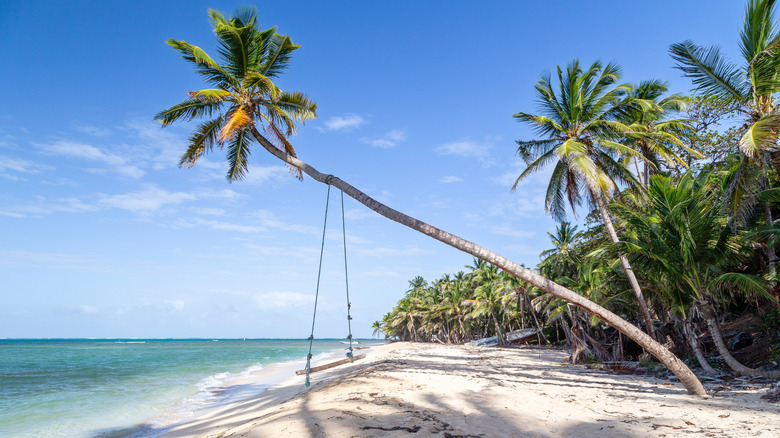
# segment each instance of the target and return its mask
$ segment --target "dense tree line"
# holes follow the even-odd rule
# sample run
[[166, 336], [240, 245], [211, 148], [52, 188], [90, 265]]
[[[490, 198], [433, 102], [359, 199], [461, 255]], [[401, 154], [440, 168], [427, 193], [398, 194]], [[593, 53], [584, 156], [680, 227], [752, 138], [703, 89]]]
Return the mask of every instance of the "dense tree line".
[[[767, 369], [780, 358], [780, 345], [776, 247], [780, 236], [780, 149], [777, 138], [780, 134], [780, 41], [773, 0], [749, 0], [740, 39], [742, 63], [730, 64], [717, 47], [704, 47], [689, 41], [671, 45], [670, 54], [680, 72], [693, 81], [693, 95], [670, 94], [665, 82], [653, 78], [636, 84], [622, 82], [618, 65], [595, 62], [586, 67], [575, 59], [536, 83], [537, 111], [515, 113], [517, 121], [533, 126], [538, 138], [518, 141], [517, 155], [528, 165], [516, 181], [542, 169], [553, 168], [545, 199], [545, 210], [560, 223], [534, 271], [630, 321], [681, 355], [696, 358], [704, 371], [715, 373], [701, 344], [702, 335], [713, 341], [715, 351], [735, 373], [779, 377], [780, 371]], [[522, 327], [540, 327], [551, 341], [563, 341], [572, 349], [572, 359], [616, 359], [626, 357], [622, 336], [586, 310], [477, 258], [465, 273], [448, 274], [430, 283], [417, 276], [395, 308], [374, 325], [375, 332], [402, 340], [456, 343], [493, 335], [503, 338], [505, 332]], [[762, 370], [745, 367], [731, 355], [720, 326], [725, 314], [755, 314], [770, 342]], [[566, 221], [568, 209], [575, 215], [586, 213], [584, 231]]]

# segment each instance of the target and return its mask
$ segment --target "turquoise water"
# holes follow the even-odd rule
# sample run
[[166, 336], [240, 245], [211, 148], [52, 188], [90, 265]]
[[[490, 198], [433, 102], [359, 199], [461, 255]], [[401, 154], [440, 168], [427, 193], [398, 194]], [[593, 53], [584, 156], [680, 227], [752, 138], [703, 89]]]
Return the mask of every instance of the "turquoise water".
[[[226, 391], [215, 391], [237, 378], [252, 376], [257, 383], [249, 391], [258, 392], [276, 379], [292, 377], [292, 369], [303, 368], [309, 342], [305, 340], [112, 340], [0, 340], [0, 437], [154, 437], [171, 425], [192, 417], [196, 411], [226, 402], [237, 394]], [[316, 340], [312, 354], [321, 359], [343, 355], [344, 345], [336, 340]], [[264, 381], [261, 372], [276, 370], [275, 377], [266, 376]]]

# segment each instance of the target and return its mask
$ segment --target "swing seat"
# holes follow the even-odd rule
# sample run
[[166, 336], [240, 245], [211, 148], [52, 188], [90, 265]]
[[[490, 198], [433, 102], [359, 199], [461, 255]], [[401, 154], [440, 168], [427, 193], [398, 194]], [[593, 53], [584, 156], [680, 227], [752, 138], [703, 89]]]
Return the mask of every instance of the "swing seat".
[[[353, 360], [348, 358], [326, 364], [315, 367], [310, 368], [309, 372], [311, 373], [328, 369], [333, 368], [337, 366], [349, 363], [355, 360], [355, 361], [366, 357], [366, 353], [354, 356]], [[306, 369], [301, 370], [297, 370], [295, 375], [303, 375], [307, 373]]]

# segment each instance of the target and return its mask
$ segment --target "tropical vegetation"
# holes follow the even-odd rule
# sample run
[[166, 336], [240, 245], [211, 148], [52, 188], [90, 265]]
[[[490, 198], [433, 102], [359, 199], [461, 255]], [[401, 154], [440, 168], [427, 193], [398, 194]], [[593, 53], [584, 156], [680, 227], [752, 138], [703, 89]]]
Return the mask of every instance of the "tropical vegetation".
[[[636, 85], [621, 81], [619, 65], [572, 61], [536, 83], [538, 111], [515, 113], [516, 120], [535, 128], [536, 138], [518, 141], [517, 153], [527, 166], [517, 180], [554, 164], [544, 207], [560, 224], [536, 268], [526, 268], [482, 247], [384, 205], [337, 177], [321, 172], [298, 158], [290, 140], [299, 124], [316, 116], [316, 104], [302, 93], [281, 91], [273, 82], [288, 66], [298, 46], [274, 28], [260, 29], [255, 9], [241, 9], [229, 17], [211, 10], [209, 14], [218, 44], [216, 60], [194, 44], [172, 39], [168, 41], [211, 87], [189, 93], [187, 98], [155, 116], [165, 126], [175, 122], [206, 118], [195, 130], [180, 165], [189, 167], [216, 147], [227, 150], [228, 181], [244, 178], [251, 149], [258, 145], [290, 166], [292, 172], [335, 187], [383, 216], [472, 255], [473, 263], [458, 273], [447, 274], [431, 282], [416, 276], [398, 305], [371, 328], [391, 339], [454, 343], [495, 335], [504, 344], [506, 333], [520, 327], [538, 327], [538, 342], [565, 343], [571, 350], [571, 360], [620, 359], [647, 353], [669, 368], [692, 395], [706, 393], [697, 377], [681, 359], [694, 355], [707, 372], [717, 373], [706, 354], [716, 350], [735, 373], [775, 377], [780, 343], [775, 250], [780, 235], [777, 217], [780, 188], [778, 183], [780, 116], [776, 95], [780, 86], [780, 37], [776, 28], [774, 0], [749, 0], [740, 40], [744, 64], [729, 64], [716, 47], [704, 48], [690, 41], [672, 45], [669, 52], [682, 73], [693, 80], [693, 95], [668, 94], [668, 86], [662, 80], [645, 78]], [[769, 343], [768, 353], [747, 367], [729, 352], [737, 344], [721, 327], [728, 315], [752, 317], [759, 327], [755, 334]], [[581, 207], [585, 223], [574, 225], [566, 221], [567, 206], [576, 215]]]
[[[780, 197], [780, 101], [780, 37], [773, 0], [749, 0], [739, 41], [744, 63], [731, 65], [716, 47], [701, 47], [690, 40], [670, 46], [670, 54], [678, 69], [693, 81], [692, 95], [670, 94], [666, 82], [650, 78], [635, 84], [621, 82], [619, 66], [594, 62], [585, 68], [577, 59], [557, 68], [554, 76], [545, 73], [535, 85], [537, 112], [516, 112], [515, 119], [534, 128], [538, 138], [518, 141], [517, 153], [527, 166], [512, 187], [540, 169], [553, 167], [545, 199], [545, 210], [561, 224], [549, 235], [551, 248], [541, 253], [536, 272], [636, 324], [711, 375], [724, 372], [774, 378], [780, 377], [780, 351], [777, 261]], [[570, 360], [620, 360], [639, 357], [644, 351], [588, 311], [477, 259], [463, 272], [448, 274], [430, 283], [419, 277], [394, 309], [375, 325], [388, 338], [417, 341], [458, 342], [493, 336], [521, 327], [540, 327], [543, 335], [531, 342], [563, 343], [571, 350]], [[740, 362], [730, 350], [754, 343], [752, 356], [742, 351], [754, 369]], [[567, 222], [567, 209], [576, 215], [585, 206], [584, 225]]]

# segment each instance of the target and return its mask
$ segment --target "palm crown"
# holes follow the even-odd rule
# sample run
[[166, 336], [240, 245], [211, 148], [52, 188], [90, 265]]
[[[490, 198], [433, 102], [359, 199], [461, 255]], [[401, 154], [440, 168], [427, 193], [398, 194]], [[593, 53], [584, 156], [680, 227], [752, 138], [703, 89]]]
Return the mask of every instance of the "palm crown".
[[[189, 146], [179, 162], [181, 166], [191, 167], [204, 154], [211, 151], [216, 144], [221, 148], [226, 144], [229, 167], [227, 174], [228, 182], [245, 177], [252, 138], [259, 142], [266, 140], [295, 158], [296, 153], [288, 138], [296, 132], [296, 123], [316, 117], [316, 104], [302, 93], [281, 91], [272, 81], [284, 71], [290, 62], [292, 52], [301, 46], [293, 44], [289, 36], [277, 34], [275, 27], [264, 30], [259, 29], [255, 8], [238, 9], [228, 20], [219, 12], [209, 9], [209, 15], [218, 44], [218, 63], [201, 48], [181, 40], [169, 39], [167, 43], [181, 53], [183, 59], [194, 64], [196, 70], [213, 88], [189, 92], [189, 98], [157, 114], [154, 118], [166, 126], [176, 121], [207, 117], [211, 119], [200, 124], [189, 139]], [[290, 168], [299, 179], [302, 175], [299, 168]]]
[[521, 112], [513, 116], [520, 121], [535, 124], [536, 132], [545, 138], [519, 142], [518, 153], [528, 165], [515, 182], [514, 189], [520, 181], [558, 159], [546, 193], [545, 206], [547, 211], [561, 222], [565, 216], [566, 200], [573, 209], [582, 202], [584, 193], [608, 197], [618, 182], [637, 182], [628, 170], [615, 159], [616, 154], [634, 156], [637, 152], [613, 140], [619, 137], [619, 133], [628, 131], [628, 127], [614, 119], [618, 112], [616, 106], [630, 88], [624, 84], [616, 84], [620, 75], [620, 68], [613, 63], [603, 67], [600, 62], [594, 62], [585, 72], [576, 60], [569, 63], [564, 71], [559, 65], [557, 72], [559, 83], [558, 92], [554, 88], [549, 74], [542, 76], [535, 86], [540, 115]]
[[691, 78], [698, 90], [705, 94], [713, 94], [740, 102], [747, 117], [747, 130], [738, 144], [745, 155], [754, 159], [763, 151], [776, 149], [780, 119], [775, 93], [780, 92], [780, 34], [774, 23], [774, 0], [752, 0], [748, 3], [743, 29], [740, 35], [740, 49], [745, 62], [742, 66], [728, 62], [717, 47], [702, 47], [689, 40], [670, 46], [671, 55], [677, 62], [677, 66], [686, 76]]

